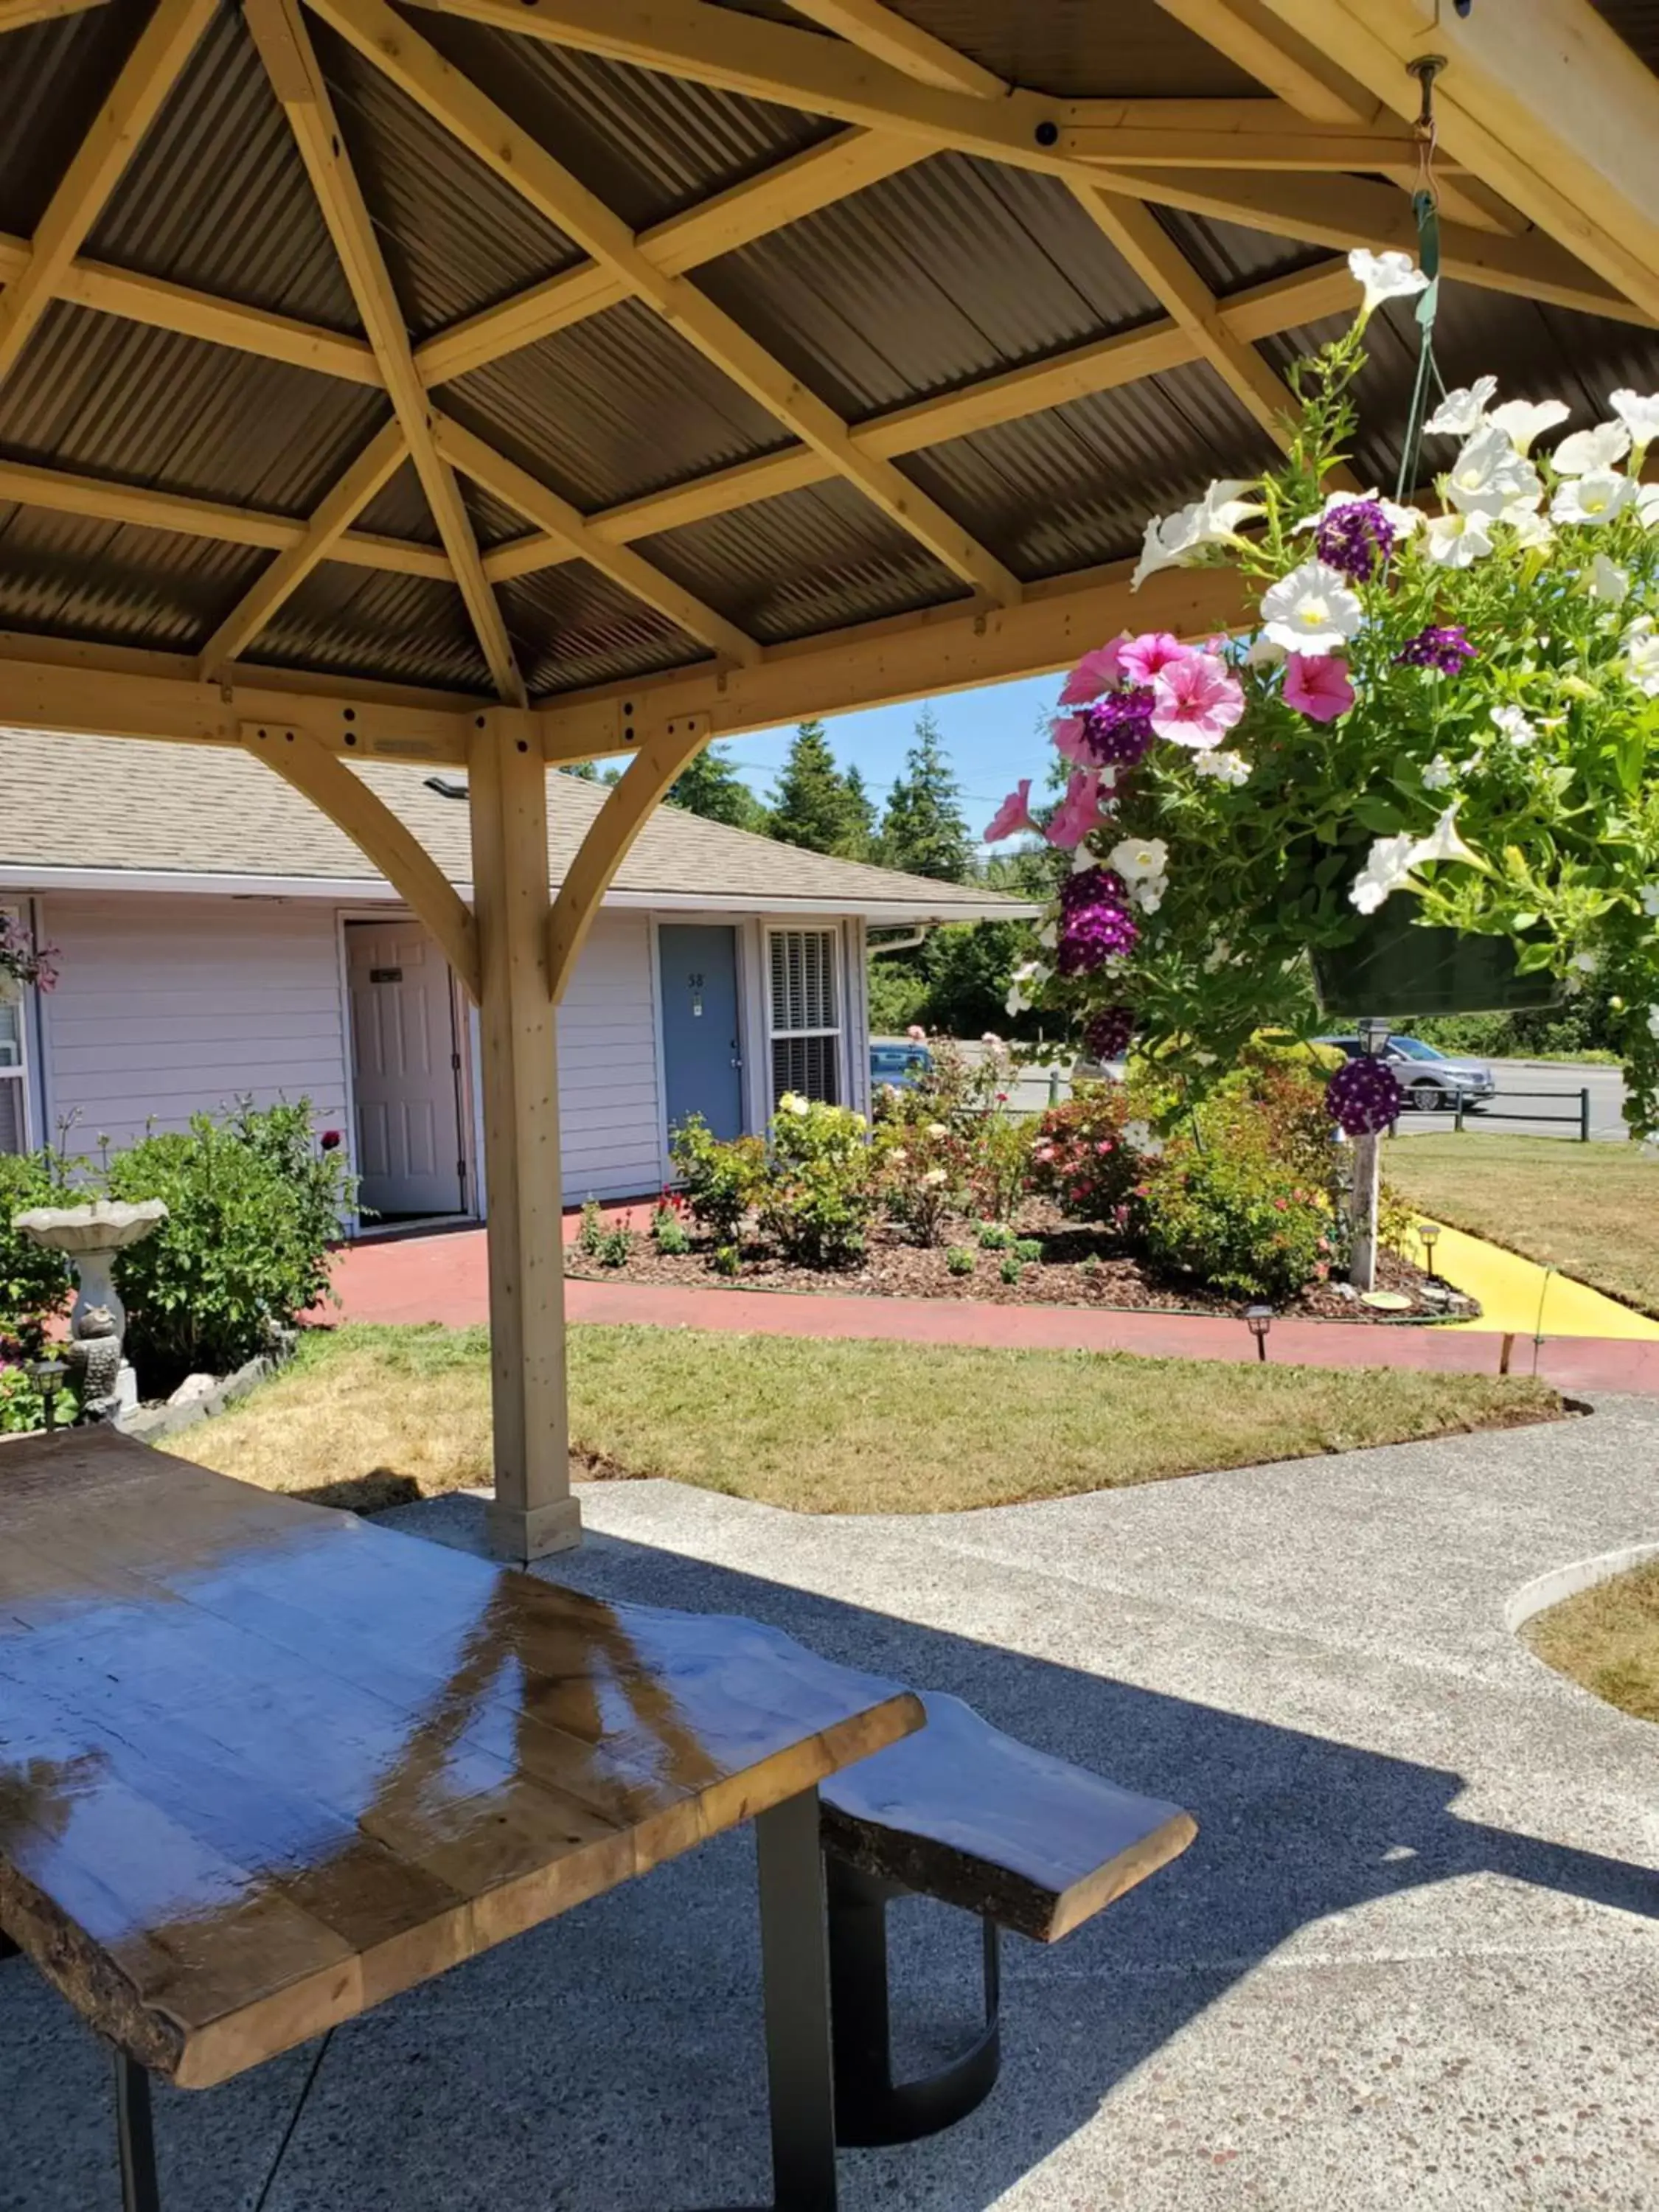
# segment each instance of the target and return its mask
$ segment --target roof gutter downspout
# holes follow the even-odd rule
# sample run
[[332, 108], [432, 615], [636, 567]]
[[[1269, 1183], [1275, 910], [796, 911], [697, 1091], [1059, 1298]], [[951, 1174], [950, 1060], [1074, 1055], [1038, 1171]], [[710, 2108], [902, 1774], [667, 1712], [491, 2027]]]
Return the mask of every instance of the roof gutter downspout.
[[941, 925], [927, 922], [889, 938], [878, 943], [867, 941], [867, 951], [871, 958], [888, 953], [912, 950], [922, 945], [932, 929]]

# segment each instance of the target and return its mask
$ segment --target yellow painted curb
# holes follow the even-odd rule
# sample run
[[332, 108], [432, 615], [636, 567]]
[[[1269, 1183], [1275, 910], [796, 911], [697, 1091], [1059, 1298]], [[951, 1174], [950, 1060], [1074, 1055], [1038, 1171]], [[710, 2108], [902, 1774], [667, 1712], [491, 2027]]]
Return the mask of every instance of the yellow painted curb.
[[[1443, 1225], [1435, 1249], [1435, 1271], [1455, 1287], [1478, 1299], [1483, 1310], [1480, 1320], [1447, 1324], [1453, 1328], [1511, 1332], [1523, 1336], [1610, 1338], [1659, 1340], [1659, 1322], [1576, 1280], [1469, 1234]], [[1420, 1243], [1413, 1255], [1421, 1264], [1425, 1257]]]

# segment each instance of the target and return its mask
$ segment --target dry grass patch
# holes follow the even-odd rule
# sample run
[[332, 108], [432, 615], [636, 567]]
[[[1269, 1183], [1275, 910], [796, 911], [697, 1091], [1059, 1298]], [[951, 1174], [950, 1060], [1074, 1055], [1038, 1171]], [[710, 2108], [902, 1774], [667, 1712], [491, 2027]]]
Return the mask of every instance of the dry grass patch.
[[[1561, 1404], [1554, 1391], [1526, 1378], [1214, 1364], [1081, 1353], [1015, 1352], [603, 1327], [569, 1331], [573, 1445], [577, 1476], [660, 1476], [801, 1511], [854, 1513], [958, 1510], [1139, 1483], [1176, 1475], [1557, 1417]], [[172, 1449], [248, 1481], [362, 1508], [489, 1480], [487, 1342], [483, 1331], [353, 1327], [307, 1340], [295, 1366], [220, 1419], [186, 1433]]]
[[1659, 1723], [1659, 1559], [1654, 1559], [1566, 1600], [1523, 1626], [1522, 1638], [1546, 1662], [1609, 1703], [1640, 1718]]
[[1397, 1139], [1387, 1147], [1385, 1175], [1413, 1206], [1450, 1225], [1482, 1237], [1593, 1286], [1644, 1312], [1659, 1316], [1659, 1166], [1634, 1146], [1600, 1141], [1585, 1146], [1565, 1140], [1473, 1133]]

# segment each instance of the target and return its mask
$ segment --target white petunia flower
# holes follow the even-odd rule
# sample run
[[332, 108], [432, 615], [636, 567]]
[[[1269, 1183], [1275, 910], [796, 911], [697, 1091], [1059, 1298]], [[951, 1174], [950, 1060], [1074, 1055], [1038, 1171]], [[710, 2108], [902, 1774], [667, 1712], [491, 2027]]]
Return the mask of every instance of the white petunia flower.
[[1166, 842], [1159, 839], [1126, 839], [1119, 842], [1107, 856], [1106, 865], [1118, 873], [1129, 884], [1162, 876], [1166, 871], [1168, 853]]
[[1659, 883], [1654, 883], [1644, 886], [1641, 893], [1641, 902], [1644, 915], [1650, 919], [1659, 919]]
[[1215, 544], [1236, 538], [1243, 523], [1265, 512], [1261, 502], [1240, 496], [1253, 488], [1254, 480], [1217, 480], [1212, 483], [1197, 507], [1198, 544]]
[[1547, 519], [1537, 512], [1531, 502], [1518, 501], [1512, 507], [1504, 510], [1498, 519], [1515, 531], [1517, 549], [1546, 550], [1554, 543], [1554, 532]]
[[1630, 682], [1650, 697], [1659, 697], [1659, 634], [1656, 632], [1650, 617], [1644, 617], [1632, 625], [1624, 640], [1624, 669]]
[[1362, 914], [1375, 913], [1389, 896], [1408, 880], [1416, 842], [1407, 832], [1389, 838], [1377, 838], [1372, 843], [1364, 866], [1350, 890], [1350, 900]]
[[1641, 395], [1628, 388], [1623, 388], [1610, 394], [1608, 404], [1613, 412], [1626, 427], [1634, 447], [1644, 449], [1659, 437], [1659, 394]]
[[1460, 388], [1446, 395], [1438, 408], [1423, 426], [1426, 434], [1469, 438], [1485, 421], [1487, 407], [1498, 391], [1497, 378], [1488, 375], [1478, 379], [1473, 386]]
[[1211, 777], [1233, 787], [1240, 787], [1248, 780], [1250, 771], [1249, 762], [1235, 751], [1218, 750], [1194, 755], [1193, 765], [1196, 773]]
[[1040, 963], [1033, 961], [1021, 963], [1014, 969], [1006, 1002], [1006, 1011], [1012, 1016], [1035, 1007], [1037, 996], [1048, 981], [1050, 971]]
[[1552, 400], [1538, 403], [1516, 399], [1492, 410], [1488, 421], [1508, 437], [1518, 453], [1527, 455], [1537, 436], [1569, 418], [1571, 410], [1560, 401]]
[[1459, 454], [1445, 480], [1446, 495], [1458, 512], [1496, 517], [1519, 501], [1534, 501], [1542, 492], [1542, 481], [1531, 463], [1520, 455], [1504, 432], [1490, 423], [1473, 436]]
[[1549, 511], [1555, 522], [1595, 526], [1613, 519], [1634, 500], [1636, 487], [1629, 477], [1610, 469], [1591, 471], [1568, 480], [1558, 487]]
[[1494, 547], [1487, 528], [1491, 518], [1480, 514], [1455, 512], [1430, 520], [1425, 552], [1432, 562], [1462, 570], [1492, 553]]
[[1128, 885], [1131, 901], [1142, 911], [1148, 914], [1155, 914], [1161, 906], [1168, 887], [1167, 875], [1160, 874]]
[[1377, 254], [1364, 249], [1353, 249], [1347, 257], [1350, 270], [1364, 292], [1359, 317], [1362, 324], [1379, 305], [1389, 299], [1413, 296], [1427, 288], [1428, 280], [1406, 253], [1392, 250]]
[[1422, 781], [1425, 789], [1440, 790], [1449, 787], [1455, 779], [1457, 771], [1443, 755], [1437, 754], [1422, 771]]
[[1305, 562], [1269, 588], [1262, 599], [1261, 612], [1267, 635], [1286, 649], [1315, 656], [1337, 651], [1363, 627], [1363, 605], [1339, 570], [1321, 560]]
[[1476, 861], [1477, 856], [1462, 840], [1456, 830], [1455, 821], [1458, 802], [1455, 801], [1439, 817], [1432, 832], [1413, 847], [1411, 860], [1413, 865], [1428, 861]]
[[1589, 575], [1589, 588], [1594, 597], [1613, 606], [1620, 605], [1628, 595], [1631, 586], [1631, 577], [1628, 570], [1599, 552], [1595, 556]]
[[[1255, 639], [1244, 655], [1244, 665], [1253, 668], [1276, 665], [1285, 659], [1286, 648], [1277, 641], [1264, 632]], [[1659, 493], [1659, 486], [1655, 486], [1656, 493]]]
[[1636, 498], [1636, 507], [1638, 518], [1644, 528], [1650, 529], [1659, 526], [1659, 484], [1644, 484], [1638, 485]]
[[1517, 747], [1526, 747], [1534, 743], [1539, 735], [1539, 728], [1517, 705], [1505, 705], [1492, 708], [1490, 720], [1510, 744]]
[[1628, 453], [1632, 443], [1630, 430], [1620, 422], [1607, 422], [1589, 430], [1578, 431], [1562, 441], [1551, 458], [1559, 474], [1571, 477], [1609, 471]]
[[1146, 525], [1140, 558], [1132, 580], [1131, 590], [1137, 590], [1148, 577], [1166, 568], [1177, 565], [1196, 547], [1196, 507], [1191, 505], [1168, 517], [1152, 517]]
[[1146, 526], [1140, 559], [1131, 584], [1133, 591], [1149, 576], [1167, 567], [1181, 565], [1191, 555], [1206, 546], [1234, 540], [1241, 523], [1263, 511], [1260, 504], [1240, 497], [1249, 487], [1249, 480], [1216, 480], [1200, 500], [1164, 518], [1152, 518]]

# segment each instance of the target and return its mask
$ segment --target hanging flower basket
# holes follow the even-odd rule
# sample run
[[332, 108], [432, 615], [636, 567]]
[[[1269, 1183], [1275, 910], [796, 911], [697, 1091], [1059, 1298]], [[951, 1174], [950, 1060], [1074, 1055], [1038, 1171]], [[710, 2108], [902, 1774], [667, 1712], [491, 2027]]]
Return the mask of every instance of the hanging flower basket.
[[1292, 369], [1284, 463], [1256, 481], [1218, 483], [1188, 508], [1151, 522], [1135, 581], [1176, 565], [1231, 570], [1238, 589], [1221, 635], [1194, 640], [1127, 631], [1085, 653], [1061, 690], [1053, 734], [1065, 790], [1057, 808], [1033, 816], [1029, 781], [1009, 796], [986, 837], [1036, 830], [1071, 862], [1009, 1003], [1055, 1011], [1119, 1049], [1128, 1034], [1183, 1102], [1230, 1073], [1258, 1030], [1315, 1034], [1324, 1015], [1398, 1017], [1547, 1006], [1592, 976], [1623, 1060], [1632, 1133], [1659, 1136], [1659, 485], [1643, 476], [1659, 444], [1659, 394], [1607, 392], [1605, 420], [1577, 428], [1559, 400], [1499, 398], [1492, 376], [1447, 395], [1421, 430], [1444, 459], [1429, 497], [1327, 488], [1353, 449], [1366, 320], [1382, 301], [1425, 294], [1427, 281], [1404, 255], [1355, 252], [1349, 260], [1365, 296], [1352, 329]]
[[1396, 1019], [1458, 1013], [1504, 1012], [1545, 1008], [1560, 1003], [1561, 987], [1549, 972], [1520, 973], [1516, 948], [1508, 938], [1474, 935], [1444, 927], [1419, 926], [1410, 915], [1384, 909], [1367, 923], [1353, 943], [1315, 952], [1312, 963], [1319, 1005], [1326, 1015], [1352, 1018], [1380, 1014]]

